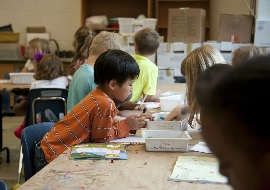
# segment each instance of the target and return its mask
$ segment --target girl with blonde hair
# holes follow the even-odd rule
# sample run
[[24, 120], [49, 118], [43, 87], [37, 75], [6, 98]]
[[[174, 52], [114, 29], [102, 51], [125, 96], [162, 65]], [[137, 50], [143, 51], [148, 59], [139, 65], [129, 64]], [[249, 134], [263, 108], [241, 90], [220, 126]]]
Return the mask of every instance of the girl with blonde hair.
[[195, 89], [197, 80], [200, 74], [205, 70], [215, 64], [226, 64], [225, 60], [219, 51], [210, 45], [207, 44], [195, 49], [189, 54], [187, 56], [183, 61], [181, 65], [181, 74], [185, 77], [186, 81], [186, 95], [187, 105], [180, 105], [174, 108], [165, 120], [169, 121], [172, 120], [180, 120], [181, 115], [189, 113], [189, 117], [188, 122], [190, 126], [194, 125], [193, 121], [195, 116], [198, 122], [198, 115], [200, 110], [195, 95]]
[[39, 38], [35, 38], [29, 41], [29, 45], [28, 50], [29, 58], [21, 72], [34, 72], [35, 70], [34, 54], [38, 52], [40, 53], [47, 54], [54, 54], [54, 52], [49, 41], [45, 39]]

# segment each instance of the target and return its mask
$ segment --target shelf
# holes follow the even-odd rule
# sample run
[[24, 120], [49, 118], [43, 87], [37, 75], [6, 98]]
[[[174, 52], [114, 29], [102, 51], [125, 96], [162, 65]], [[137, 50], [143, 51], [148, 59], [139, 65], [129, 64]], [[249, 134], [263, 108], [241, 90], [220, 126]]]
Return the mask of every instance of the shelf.
[[85, 22], [85, 19], [92, 16], [105, 15], [106, 15], [108, 19], [118, 17], [122, 17], [137, 18], [140, 14], [144, 14], [147, 18], [152, 18], [153, 16], [153, 0], [113, 0], [115, 1], [109, 0], [81, 0], [81, 26], [84, 26]]
[[105, 27], [107, 28], [93, 28], [93, 30], [100, 31], [119, 31], [119, 28]]

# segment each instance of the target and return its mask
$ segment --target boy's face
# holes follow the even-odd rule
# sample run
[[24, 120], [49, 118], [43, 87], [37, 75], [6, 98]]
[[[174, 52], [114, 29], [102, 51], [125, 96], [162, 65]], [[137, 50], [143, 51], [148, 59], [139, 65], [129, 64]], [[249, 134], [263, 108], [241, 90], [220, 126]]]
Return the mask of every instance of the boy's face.
[[[269, 183], [266, 178], [265, 173], [265, 166], [260, 162], [255, 162], [251, 159], [249, 155], [245, 154], [241, 151], [238, 150], [232, 142], [227, 139], [221, 131], [219, 126], [222, 121], [219, 121], [212, 116], [205, 112], [202, 107], [200, 117], [202, 125], [202, 134], [205, 141], [208, 145], [212, 152], [216, 155], [219, 160], [219, 169], [220, 173], [228, 178], [229, 184], [233, 186], [235, 190], [247, 190], [262, 189], [262, 183]], [[243, 147], [241, 148], [245, 149], [248, 147]], [[237, 128], [237, 125], [233, 126]], [[256, 154], [256, 152], [253, 153]]]
[[133, 89], [133, 86], [132, 86], [135, 81], [135, 79], [126, 79], [128, 80], [124, 83], [123, 84], [121, 87], [118, 85], [116, 85], [116, 89], [115, 91], [114, 98], [118, 99], [116, 100], [124, 101], [131, 93]]

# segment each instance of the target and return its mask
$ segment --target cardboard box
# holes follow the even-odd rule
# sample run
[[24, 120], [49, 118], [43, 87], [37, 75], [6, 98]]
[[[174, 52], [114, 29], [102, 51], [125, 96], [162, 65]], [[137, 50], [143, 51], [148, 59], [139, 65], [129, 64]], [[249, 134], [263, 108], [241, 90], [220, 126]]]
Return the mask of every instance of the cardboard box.
[[238, 36], [238, 42], [246, 43], [250, 43], [251, 39], [252, 25], [253, 20], [253, 16], [251, 15], [237, 15], [225, 14], [221, 14], [220, 17], [219, 37], [219, 41], [231, 41], [231, 36], [233, 35]]
[[256, 20], [255, 31], [254, 45], [256, 46], [263, 47], [269, 47], [270, 45], [270, 20]]
[[168, 25], [167, 42], [184, 42], [188, 43], [195, 42], [203, 42], [205, 39], [205, 20], [206, 12], [204, 9], [194, 8], [180, 8], [176, 9], [169, 9], [168, 18]]
[[163, 69], [159, 68], [158, 75], [158, 83], [174, 83], [175, 79], [174, 78], [174, 74], [173, 76], [174, 70], [172, 69], [165, 68]]

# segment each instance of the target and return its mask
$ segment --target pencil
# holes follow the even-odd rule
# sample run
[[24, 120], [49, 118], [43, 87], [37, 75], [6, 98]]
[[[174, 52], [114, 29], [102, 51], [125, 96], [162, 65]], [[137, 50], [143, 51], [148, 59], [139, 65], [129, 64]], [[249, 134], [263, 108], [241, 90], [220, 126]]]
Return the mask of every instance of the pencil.
[[145, 96], [142, 101], [139, 107], [140, 108], [144, 102], [151, 88], [150, 86], [146, 94], [145, 95]]

